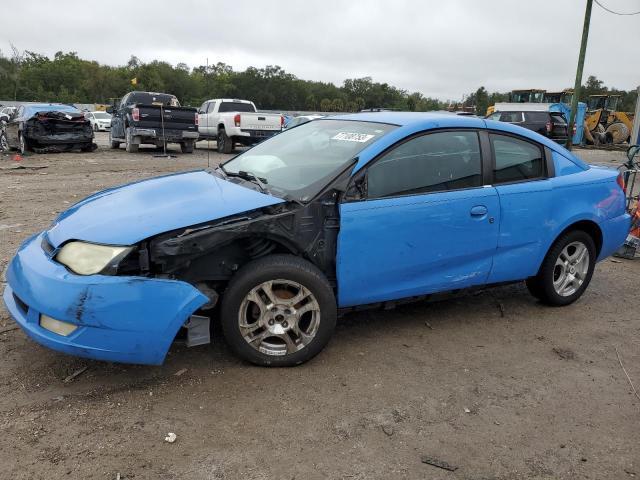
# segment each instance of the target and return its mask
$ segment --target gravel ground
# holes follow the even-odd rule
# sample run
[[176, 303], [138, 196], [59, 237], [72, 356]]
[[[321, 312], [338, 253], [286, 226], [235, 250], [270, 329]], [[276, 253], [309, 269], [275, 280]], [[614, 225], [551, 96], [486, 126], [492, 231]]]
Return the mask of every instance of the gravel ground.
[[[634, 396], [617, 357], [616, 348], [632, 381], [640, 388], [640, 324], [636, 310], [640, 305], [635, 289], [640, 279], [640, 262], [608, 259], [598, 265], [591, 285], [579, 303], [560, 309], [544, 307], [531, 298], [522, 284], [498, 288], [435, 303], [416, 303], [388, 311], [370, 311], [344, 316], [329, 347], [311, 362], [293, 369], [259, 369], [235, 359], [218, 335], [212, 345], [188, 349], [175, 346], [162, 367], [129, 366], [83, 360], [52, 352], [27, 339], [20, 329], [0, 333], [0, 478], [13, 480], [58, 479], [220, 479], [622, 479], [640, 477], [640, 401]], [[204, 142], [194, 154], [170, 159], [154, 158], [155, 149], [133, 154], [105, 149], [106, 135], [99, 134], [100, 150], [90, 154], [32, 155], [19, 163], [0, 155], [0, 271], [4, 269], [22, 240], [48, 226], [56, 213], [96, 190], [162, 173], [200, 168], [208, 163]], [[616, 165], [623, 157], [619, 152], [580, 151], [589, 162]], [[424, 455], [458, 468], [451, 472], [420, 462]], [[0, 306], [0, 331], [15, 324]], [[169, 431], [178, 435], [174, 444], [163, 441]], [[212, 165], [225, 157], [210, 150]], [[83, 372], [67, 383], [63, 379], [85, 367]], [[11, 169], [17, 166], [47, 166], [41, 169]]]

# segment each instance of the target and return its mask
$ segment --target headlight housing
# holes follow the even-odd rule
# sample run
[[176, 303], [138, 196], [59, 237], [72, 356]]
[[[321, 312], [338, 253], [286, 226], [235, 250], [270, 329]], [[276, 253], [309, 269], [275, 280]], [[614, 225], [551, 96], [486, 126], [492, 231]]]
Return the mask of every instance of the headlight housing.
[[56, 261], [64, 265], [74, 272], [80, 275], [90, 275], [100, 273], [109, 266], [116, 264], [132, 251], [133, 247], [129, 246], [112, 246], [95, 244], [77, 241], [71, 241], [62, 247], [55, 257]]

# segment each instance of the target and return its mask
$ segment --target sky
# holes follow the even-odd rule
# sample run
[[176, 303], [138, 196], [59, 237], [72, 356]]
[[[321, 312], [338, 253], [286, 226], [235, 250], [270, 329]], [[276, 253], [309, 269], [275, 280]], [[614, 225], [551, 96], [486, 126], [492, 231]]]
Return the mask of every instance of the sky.
[[[164, 0], [146, 1], [112, 0], [101, 2], [86, 0], [1, 0], [0, 12], [4, 18], [9, 11], [14, 22], [3, 21], [0, 30], [0, 49], [8, 55], [10, 42], [20, 50], [28, 50], [51, 56], [57, 51], [73, 51], [83, 58], [113, 65], [125, 64], [133, 54], [145, 62], [156, 59], [175, 64], [182, 62], [191, 67], [224, 61], [238, 71], [250, 66], [278, 65], [302, 79], [326, 81], [341, 85], [344, 79], [368, 76], [406, 90], [442, 99], [458, 99], [482, 85], [490, 91], [507, 91], [520, 88], [538, 88], [556, 90], [573, 86], [579, 50], [586, 0], [395, 0], [391, 1], [371, 0], [236, 0], [230, 1]], [[640, 86], [640, 65], [635, 48], [640, 44], [640, 16], [618, 16], [607, 12], [594, 3], [585, 65], [584, 76], [595, 75], [608, 86], [627, 90]], [[640, 0], [599, 0], [608, 8], [622, 12], [640, 11]]]

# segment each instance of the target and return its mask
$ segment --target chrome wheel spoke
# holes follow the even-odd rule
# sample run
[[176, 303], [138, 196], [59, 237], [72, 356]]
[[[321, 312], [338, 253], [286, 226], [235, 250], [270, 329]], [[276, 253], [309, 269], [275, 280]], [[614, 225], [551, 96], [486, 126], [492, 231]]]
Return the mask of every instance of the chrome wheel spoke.
[[304, 314], [308, 312], [319, 311], [319, 306], [315, 300], [314, 300], [307, 303], [298, 309], [297, 308], [296, 313], [298, 321], [301, 319]]
[[272, 303], [266, 303], [263, 299], [258, 293], [257, 289], [253, 289], [247, 296], [245, 300], [254, 303], [258, 307], [260, 311], [262, 316], [267, 312], [269, 308]]
[[302, 287], [301, 287], [299, 291], [293, 298], [289, 299], [286, 300], [286, 304], [292, 307], [294, 307], [302, 302], [310, 296], [311, 296], [311, 292], [309, 292], [306, 288]]
[[273, 282], [265, 282], [256, 290], [260, 290], [267, 298], [269, 303], [264, 305], [266, 307], [270, 307], [276, 303], [277, 303], [277, 298], [273, 290]]
[[278, 338], [282, 339], [285, 343], [287, 353], [293, 353], [297, 351], [298, 347], [291, 337], [288, 331], [278, 336]]

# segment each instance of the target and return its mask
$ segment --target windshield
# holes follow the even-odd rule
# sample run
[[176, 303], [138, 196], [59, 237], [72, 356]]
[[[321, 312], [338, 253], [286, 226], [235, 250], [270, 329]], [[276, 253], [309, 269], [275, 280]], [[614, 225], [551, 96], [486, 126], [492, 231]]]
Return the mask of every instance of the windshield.
[[379, 123], [328, 119], [309, 122], [281, 133], [243, 153], [222, 165], [226, 173], [234, 174], [247, 172], [260, 178], [270, 189], [274, 188], [303, 201], [318, 192], [325, 186], [327, 181], [344, 168], [348, 162], [358, 155], [361, 151], [397, 126]]
[[39, 112], [47, 112], [54, 111], [63, 112], [82, 113], [75, 107], [67, 105], [55, 104], [34, 104], [25, 106], [24, 117], [30, 117], [34, 115]]
[[133, 92], [127, 100], [127, 105], [139, 104], [142, 105], [158, 105], [179, 107], [180, 105], [176, 97], [169, 94], [145, 92]]
[[93, 112], [93, 114], [96, 119], [100, 119], [107, 120], [111, 118], [111, 115], [105, 112]]

